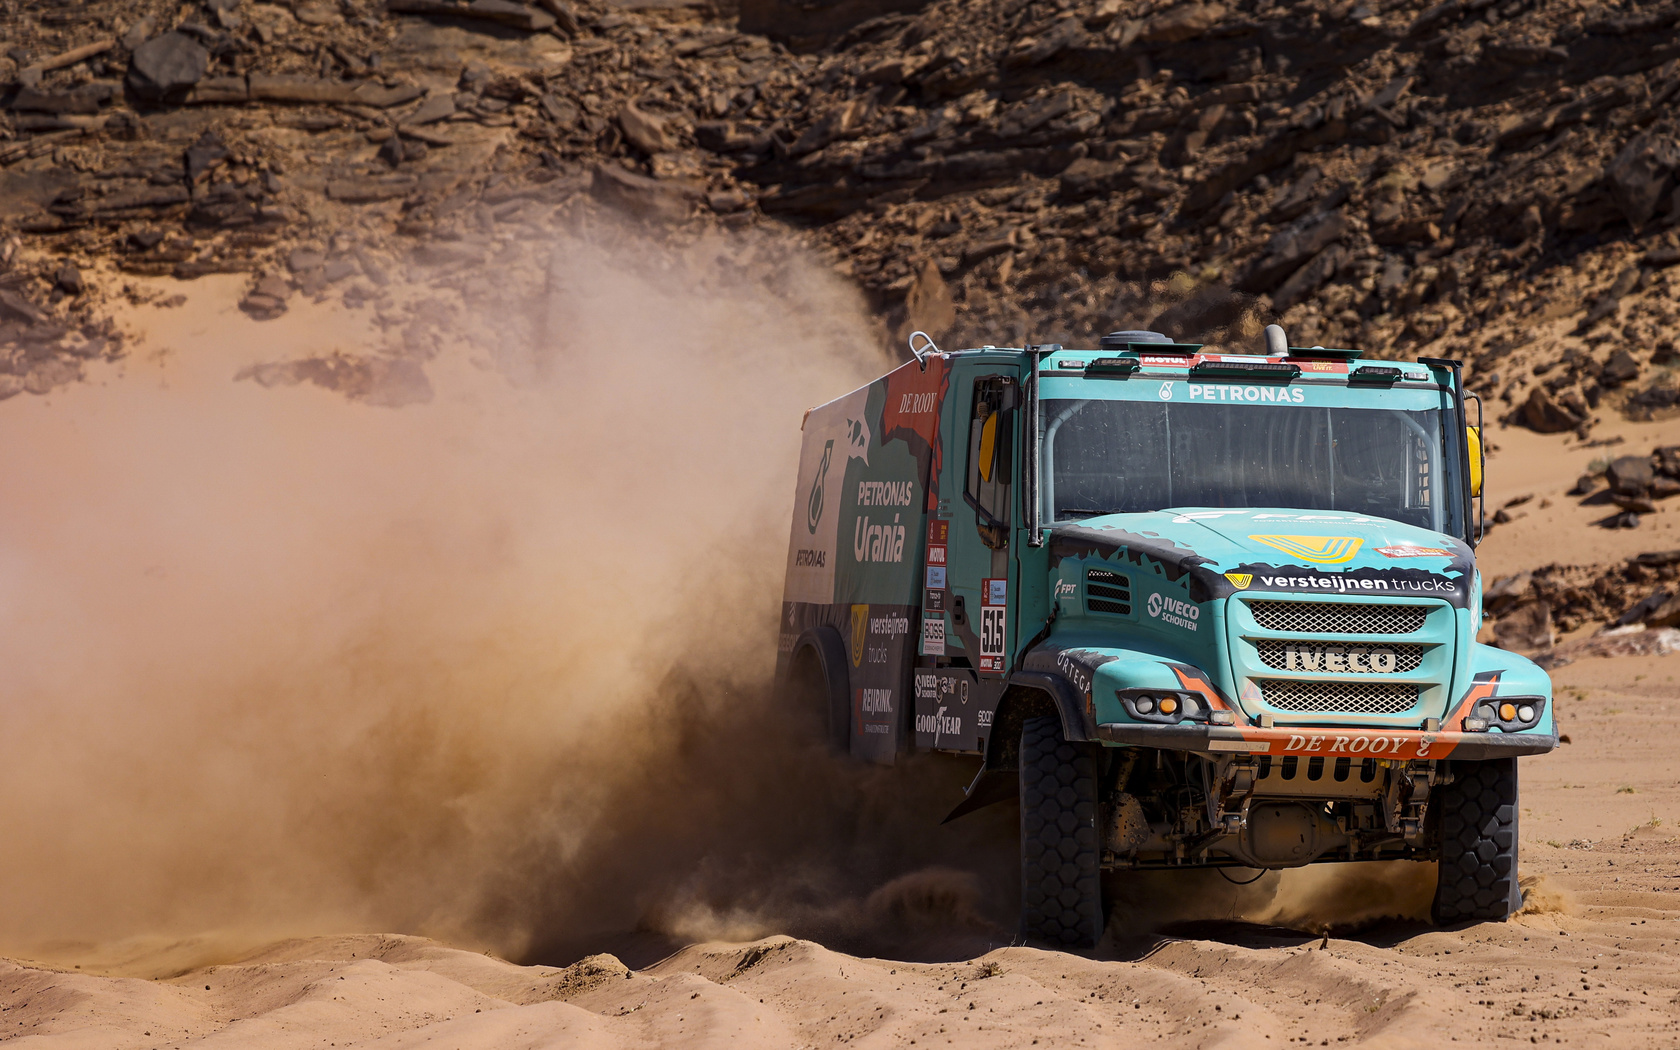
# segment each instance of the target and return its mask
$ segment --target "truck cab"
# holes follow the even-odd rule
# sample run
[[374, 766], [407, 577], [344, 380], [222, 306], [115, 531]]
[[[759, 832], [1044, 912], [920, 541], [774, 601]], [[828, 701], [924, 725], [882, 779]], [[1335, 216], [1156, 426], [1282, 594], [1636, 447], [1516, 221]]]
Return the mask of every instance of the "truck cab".
[[1549, 679], [1529, 660], [1474, 642], [1482, 617], [1477, 564], [1482, 456], [1456, 361], [1362, 362], [1357, 351], [1290, 347], [1273, 325], [1262, 353], [1229, 355], [1146, 332], [1114, 332], [1094, 351], [1051, 346], [932, 351], [806, 416], [777, 667], [783, 696], [815, 713], [833, 745], [864, 761], [891, 762], [915, 750], [977, 755], [981, 768], [953, 817], [1014, 796], [1021, 800], [1022, 933], [1042, 943], [1090, 947], [1103, 932], [1102, 871], [1194, 867], [1285, 868], [1311, 863], [1401, 859], [1437, 862], [1436, 921], [1500, 920], [1517, 906], [1517, 758], [1556, 746]]

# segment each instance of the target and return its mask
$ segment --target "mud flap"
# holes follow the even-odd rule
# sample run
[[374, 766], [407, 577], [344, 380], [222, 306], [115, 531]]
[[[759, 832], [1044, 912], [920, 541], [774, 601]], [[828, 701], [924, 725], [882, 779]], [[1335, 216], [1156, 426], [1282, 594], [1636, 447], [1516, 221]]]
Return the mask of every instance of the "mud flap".
[[948, 823], [977, 810], [1015, 797], [1018, 791], [1018, 773], [1014, 770], [993, 770], [983, 766], [967, 790], [967, 797], [948, 814], [941, 823]]

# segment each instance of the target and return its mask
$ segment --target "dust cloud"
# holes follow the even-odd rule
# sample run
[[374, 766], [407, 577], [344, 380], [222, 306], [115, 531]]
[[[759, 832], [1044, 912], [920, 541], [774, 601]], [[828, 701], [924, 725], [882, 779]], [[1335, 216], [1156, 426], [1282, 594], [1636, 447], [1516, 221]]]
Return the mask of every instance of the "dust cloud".
[[[0, 952], [73, 953], [126, 938], [215, 935], [227, 944], [345, 929], [420, 932], [517, 956], [538, 945], [567, 946], [590, 930], [645, 926], [654, 905], [691, 910], [726, 883], [736, 904], [752, 896], [751, 872], [732, 867], [730, 834], [762, 844], [761, 872], [801, 839], [801, 806], [788, 787], [839, 794], [766, 706], [801, 412], [877, 375], [887, 360], [860, 304], [819, 266], [786, 245], [713, 240], [682, 256], [575, 241], [557, 244], [544, 381], [514, 384], [492, 371], [436, 363], [434, 402], [395, 410], [368, 407], [310, 387], [270, 390], [229, 380], [288, 323], [313, 347], [347, 338], [346, 310], [306, 309], [265, 327], [194, 294], [172, 343], [136, 358], [127, 374], [0, 408], [0, 682], [0, 798]], [[803, 775], [804, 785], [768, 784], [765, 776]]]

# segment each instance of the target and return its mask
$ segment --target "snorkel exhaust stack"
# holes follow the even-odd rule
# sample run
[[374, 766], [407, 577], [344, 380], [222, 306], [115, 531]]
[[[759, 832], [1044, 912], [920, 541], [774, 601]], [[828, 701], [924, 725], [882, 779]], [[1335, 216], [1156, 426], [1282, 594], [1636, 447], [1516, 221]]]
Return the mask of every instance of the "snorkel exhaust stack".
[[1275, 323], [1266, 325], [1264, 332], [1265, 352], [1267, 356], [1284, 356], [1288, 354], [1288, 344], [1285, 332], [1281, 326]]

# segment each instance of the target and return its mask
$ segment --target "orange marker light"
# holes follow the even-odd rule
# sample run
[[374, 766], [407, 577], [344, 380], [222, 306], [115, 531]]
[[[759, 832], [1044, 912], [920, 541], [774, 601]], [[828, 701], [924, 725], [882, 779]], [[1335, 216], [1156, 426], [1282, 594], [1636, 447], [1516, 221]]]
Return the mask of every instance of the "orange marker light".
[[1499, 716], [1502, 721], [1515, 721], [1517, 712], [1515, 705], [1506, 701], [1499, 706]]
[[1164, 714], [1170, 715], [1176, 712], [1179, 706], [1177, 700], [1171, 697], [1168, 697], [1161, 700], [1159, 704], [1159, 710]]

